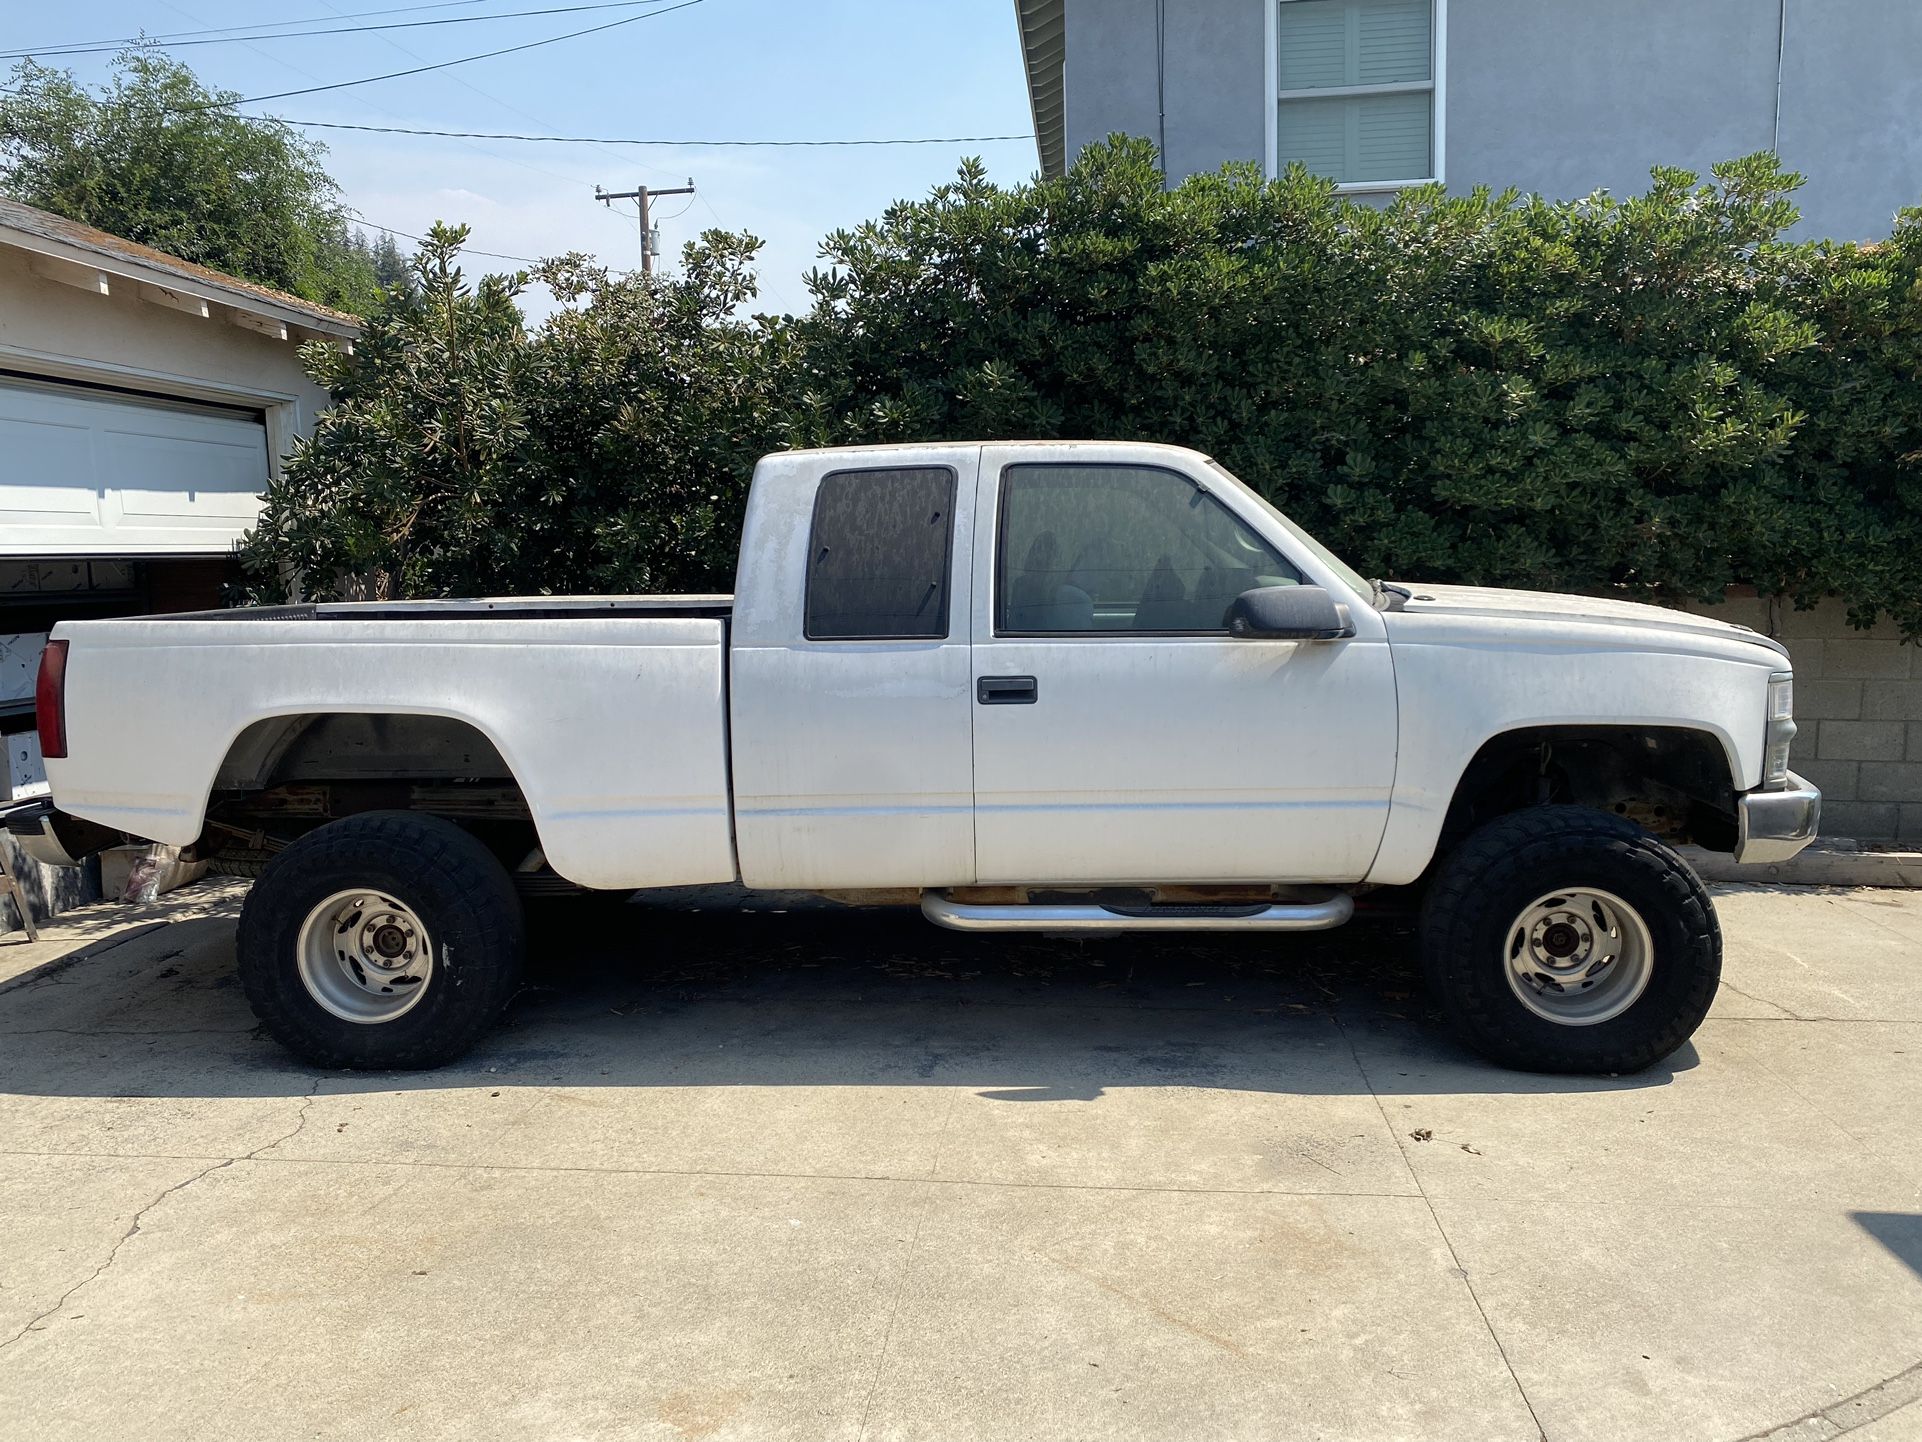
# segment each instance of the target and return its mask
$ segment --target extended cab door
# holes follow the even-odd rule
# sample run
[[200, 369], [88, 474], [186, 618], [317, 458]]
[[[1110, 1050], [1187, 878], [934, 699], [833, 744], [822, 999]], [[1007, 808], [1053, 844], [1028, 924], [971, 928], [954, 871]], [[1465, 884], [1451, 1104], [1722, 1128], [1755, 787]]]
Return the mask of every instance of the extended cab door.
[[737, 855], [743, 881], [754, 887], [815, 889], [942, 886], [973, 881], [969, 550], [979, 447], [948, 446], [769, 456], [757, 467], [741, 552], [730, 641], [731, 754]]
[[[1117, 447], [984, 446], [976, 511], [973, 621], [975, 846], [981, 883], [1355, 881], [1366, 875], [1385, 827], [1396, 757], [1397, 712], [1386, 628], [1367, 598], [1237, 482], [1191, 453]], [[1355, 636], [1316, 642], [1230, 639], [1222, 615], [1236, 594], [1259, 585], [1319, 583], [1347, 606]]]

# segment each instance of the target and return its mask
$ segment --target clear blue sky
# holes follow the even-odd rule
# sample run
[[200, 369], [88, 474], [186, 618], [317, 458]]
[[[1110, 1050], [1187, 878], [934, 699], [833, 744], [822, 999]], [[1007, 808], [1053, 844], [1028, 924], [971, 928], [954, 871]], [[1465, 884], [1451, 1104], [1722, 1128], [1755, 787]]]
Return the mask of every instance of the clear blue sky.
[[[755, 139], [1012, 134], [1031, 130], [1012, 0], [704, 0], [690, 8], [560, 44], [426, 74], [244, 108], [300, 119], [487, 131]], [[700, 199], [667, 198], [656, 209], [666, 254], [715, 223], [763, 237], [762, 302], [769, 309], [803, 309], [807, 299], [799, 278], [815, 262], [819, 237], [950, 178], [962, 155], [978, 152], [998, 181], [1020, 181], [1037, 168], [1033, 141], [834, 150], [773, 150], [566, 146], [310, 131], [329, 146], [327, 161], [350, 205], [372, 222], [420, 234], [435, 219], [470, 223], [474, 248], [529, 257], [582, 249], [619, 268], [637, 264], [636, 220], [593, 201], [593, 190], [697, 183]], [[604, 11], [343, 35], [176, 48], [208, 84], [254, 95], [398, 70], [599, 25], [631, 12]], [[3, 50], [393, 9], [405, 0], [133, 0], [37, 6], [8, 0]], [[482, 0], [338, 23], [369, 24], [545, 8], [584, 0]], [[108, 55], [52, 60], [92, 83], [107, 74]]]

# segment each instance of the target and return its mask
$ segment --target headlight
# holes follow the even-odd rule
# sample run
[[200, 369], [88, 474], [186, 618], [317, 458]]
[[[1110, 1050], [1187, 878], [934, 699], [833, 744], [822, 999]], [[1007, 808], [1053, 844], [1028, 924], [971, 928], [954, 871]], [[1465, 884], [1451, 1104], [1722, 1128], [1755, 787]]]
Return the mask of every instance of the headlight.
[[1779, 672], [1771, 675], [1768, 688], [1767, 726], [1763, 781], [1763, 787], [1778, 787], [1787, 783], [1790, 746], [1797, 730], [1793, 719], [1792, 672]]

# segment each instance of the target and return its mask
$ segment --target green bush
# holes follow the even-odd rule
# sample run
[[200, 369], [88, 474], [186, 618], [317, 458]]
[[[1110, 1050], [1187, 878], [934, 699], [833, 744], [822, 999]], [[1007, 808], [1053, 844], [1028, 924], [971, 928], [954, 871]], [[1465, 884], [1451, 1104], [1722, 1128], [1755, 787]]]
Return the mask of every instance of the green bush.
[[773, 326], [734, 315], [754, 295], [750, 267], [757, 241], [716, 233], [688, 251], [683, 274], [658, 282], [612, 275], [575, 255], [548, 262], [536, 273], [564, 304], [541, 328], [528, 331], [514, 302], [529, 275], [490, 276], [471, 287], [456, 263], [465, 228], [436, 226], [414, 260], [415, 284], [371, 320], [351, 355], [311, 342], [302, 357], [335, 400], [311, 439], [295, 445], [243, 550], [254, 599], [281, 599], [294, 591], [376, 597], [730, 589], [747, 479], [757, 456], [785, 441], [784, 416], [773, 400], [781, 347]]
[[[1712, 182], [1661, 169], [1645, 196], [1560, 203], [1505, 194], [1409, 191], [1382, 209], [1349, 200], [1297, 169], [1272, 182], [1241, 166], [1165, 188], [1146, 143], [1115, 138], [1056, 180], [999, 188], [970, 163], [954, 183], [825, 242], [811, 312], [790, 322], [742, 319], [753, 242], [712, 233], [687, 253], [684, 276], [650, 284], [587, 272], [577, 260], [549, 266], [577, 302], [531, 335], [500, 317], [448, 349], [449, 317], [484, 303], [433, 278], [451, 246], [423, 258], [424, 300], [376, 328], [351, 361], [327, 360], [324, 378], [343, 399], [276, 488], [252, 556], [259, 574], [325, 578], [388, 569], [408, 591], [724, 584], [744, 482], [756, 452], [774, 445], [947, 438], [1080, 437], [1167, 440], [1206, 449], [1369, 574], [1705, 600], [1742, 581], [1807, 602], [1836, 593], [1864, 623], [1883, 611], [1922, 634], [1922, 381], [1922, 216], [1904, 216], [1886, 245], [1783, 244], [1797, 179], [1761, 155], [1717, 167]], [[448, 448], [469, 409], [478, 450]]]
[[1844, 598], [1856, 623], [1868, 626], [1880, 613], [1893, 617], [1910, 640], [1922, 635], [1922, 209], [1899, 215], [1888, 242], [1859, 246], [1813, 245], [1781, 250], [1771, 257], [1771, 289], [1816, 329], [1816, 342], [1786, 359], [1772, 382], [1792, 397], [1802, 417], [1783, 467], [1773, 526], [1741, 563], [1741, 578], [1769, 592], [1811, 601], [1829, 593]]

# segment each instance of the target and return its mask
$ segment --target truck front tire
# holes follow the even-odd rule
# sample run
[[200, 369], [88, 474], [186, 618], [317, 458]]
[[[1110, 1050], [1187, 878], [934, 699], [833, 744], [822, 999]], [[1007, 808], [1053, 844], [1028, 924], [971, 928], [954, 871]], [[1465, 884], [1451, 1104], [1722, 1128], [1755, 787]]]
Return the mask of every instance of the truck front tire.
[[1695, 1032], [1713, 1000], [1721, 970], [1721, 936], [1712, 901], [1686, 862], [1662, 842], [1623, 818], [1580, 806], [1543, 806], [1499, 817], [1473, 832], [1440, 867], [1424, 904], [1421, 927], [1426, 980], [1456, 1029], [1477, 1051], [1506, 1066], [1546, 1073], [1628, 1073], [1642, 1070], [1672, 1053]]
[[524, 946], [522, 907], [504, 867], [477, 839], [443, 819], [403, 812], [376, 812], [337, 821], [310, 832], [271, 860], [245, 901], [237, 937], [239, 972], [245, 995], [268, 1033], [305, 1061], [330, 1068], [409, 1069], [438, 1066], [465, 1054], [497, 1018], [518, 987]]

